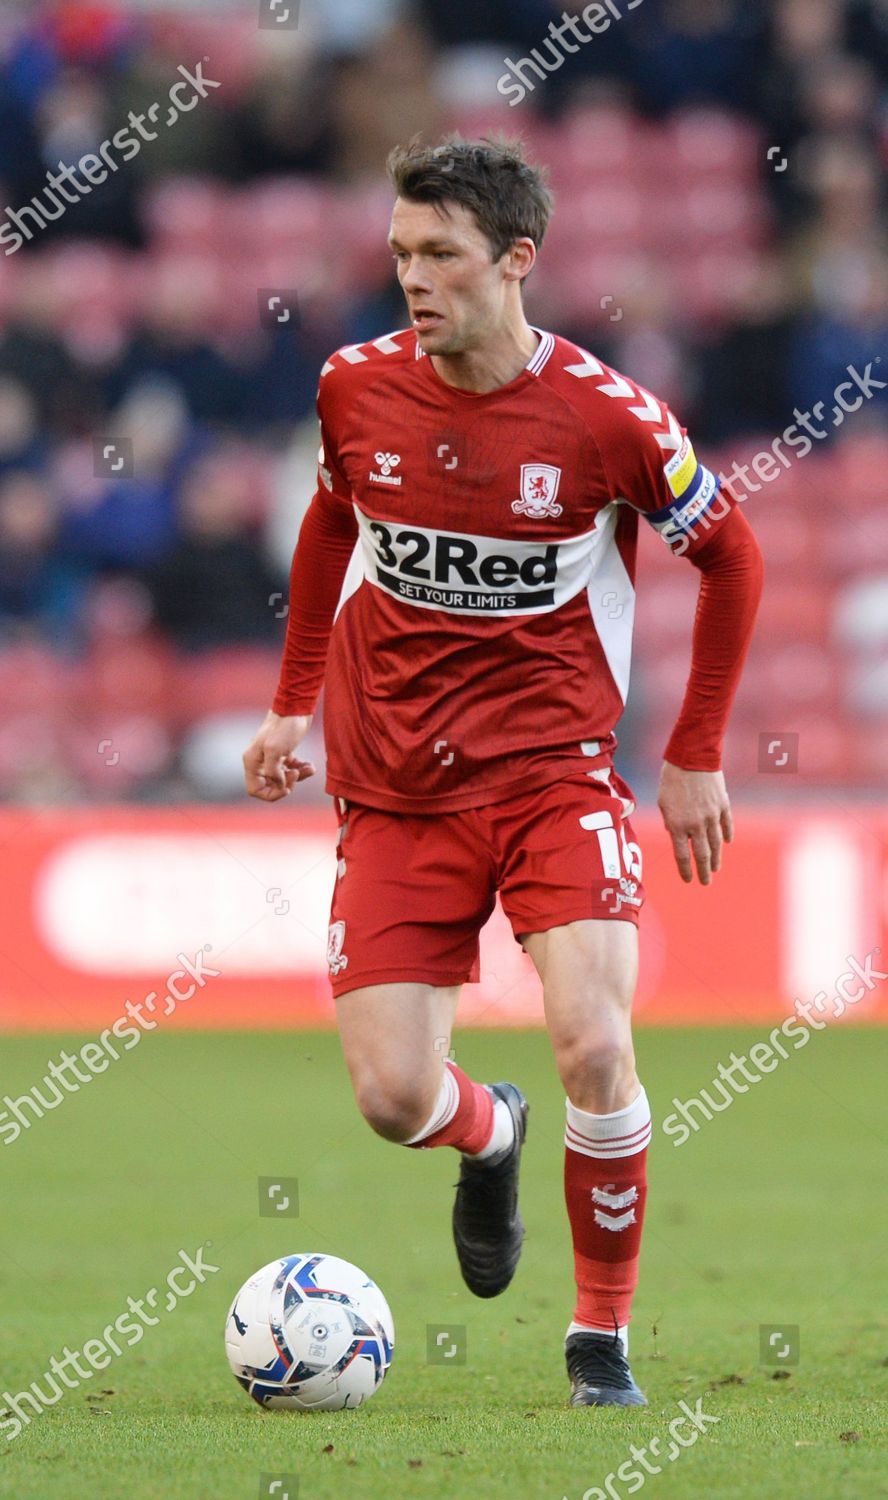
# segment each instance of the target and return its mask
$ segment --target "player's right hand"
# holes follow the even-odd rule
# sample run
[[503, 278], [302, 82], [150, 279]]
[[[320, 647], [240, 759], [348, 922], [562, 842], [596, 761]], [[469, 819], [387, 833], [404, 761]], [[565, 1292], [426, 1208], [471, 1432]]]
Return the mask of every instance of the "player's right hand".
[[267, 802], [274, 802], [288, 795], [298, 782], [316, 773], [313, 763], [298, 759], [295, 751], [308, 732], [313, 716], [279, 716], [270, 710], [252, 742], [243, 755], [246, 789], [249, 795]]

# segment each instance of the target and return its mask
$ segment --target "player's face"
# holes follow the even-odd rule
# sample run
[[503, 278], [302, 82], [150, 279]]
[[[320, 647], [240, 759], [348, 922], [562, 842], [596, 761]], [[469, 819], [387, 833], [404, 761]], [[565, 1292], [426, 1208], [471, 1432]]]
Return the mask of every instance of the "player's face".
[[389, 238], [414, 329], [425, 354], [448, 355], [482, 347], [506, 318], [508, 287], [515, 283], [505, 272], [509, 256], [494, 264], [489, 241], [469, 211], [457, 203], [446, 204], [447, 216], [440, 214], [433, 204], [396, 199]]

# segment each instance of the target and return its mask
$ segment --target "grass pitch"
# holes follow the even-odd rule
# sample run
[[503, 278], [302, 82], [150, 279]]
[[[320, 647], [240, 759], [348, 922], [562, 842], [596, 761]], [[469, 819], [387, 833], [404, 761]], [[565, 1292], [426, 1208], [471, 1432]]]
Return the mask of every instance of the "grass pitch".
[[[355, 1112], [335, 1035], [154, 1034], [0, 1152], [2, 1178], [0, 1388], [15, 1393], [43, 1375], [51, 1355], [82, 1347], [168, 1274], [183, 1249], [220, 1268], [122, 1355], [47, 1410], [11, 1441], [0, 1432], [0, 1495], [20, 1497], [239, 1500], [272, 1493], [302, 1500], [480, 1496], [529, 1500], [617, 1500], [640, 1489], [630, 1445], [646, 1454], [650, 1494], [687, 1500], [888, 1496], [888, 1309], [885, 1296], [888, 1031], [821, 1033], [679, 1148], [655, 1127], [641, 1284], [632, 1327], [632, 1365], [651, 1407], [634, 1411], [569, 1410], [561, 1346], [572, 1297], [571, 1258], [561, 1190], [563, 1099], [543, 1033], [462, 1033], [455, 1043], [460, 1064], [480, 1078], [514, 1077], [532, 1104], [522, 1184], [526, 1249], [512, 1288], [494, 1302], [476, 1302], [461, 1284], [448, 1228], [456, 1161], [451, 1151], [412, 1153], [376, 1139]], [[366, 1268], [386, 1292], [396, 1320], [396, 1358], [381, 1391], [358, 1412], [301, 1416], [261, 1412], [239, 1389], [224, 1362], [222, 1328], [230, 1299], [247, 1274], [281, 1253], [307, 1249], [339, 1254]], [[659, 1123], [682, 1098], [706, 1086], [733, 1049], [745, 1051], [759, 1033], [713, 1030], [640, 1031], [639, 1068]], [[2, 1092], [17, 1095], [41, 1079], [48, 1061], [85, 1038], [3, 1038]], [[299, 1177], [299, 1218], [259, 1217], [257, 1179], [278, 1174]], [[714, 1422], [670, 1463], [668, 1423], [699, 1400]], [[464, 1338], [462, 1363], [427, 1363], [428, 1325]], [[760, 1361], [761, 1326], [786, 1336], [770, 1366]], [[798, 1329], [798, 1363], [775, 1363]]]

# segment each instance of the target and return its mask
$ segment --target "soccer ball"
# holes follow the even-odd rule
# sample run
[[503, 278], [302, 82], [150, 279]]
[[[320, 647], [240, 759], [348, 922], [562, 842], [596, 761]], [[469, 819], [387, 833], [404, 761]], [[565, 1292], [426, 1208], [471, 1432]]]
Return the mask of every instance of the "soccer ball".
[[360, 1406], [378, 1389], [390, 1365], [394, 1344], [394, 1326], [390, 1309], [379, 1287], [353, 1264], [333, 1256], [305, 1253], [282, 1257], [261, 1268], [240, 1288], [228, 1313], [225, 1332], [226, 1354], [233, 1374], [249, 1395], [263, 1407], [285, 1410], [335, 1410]]

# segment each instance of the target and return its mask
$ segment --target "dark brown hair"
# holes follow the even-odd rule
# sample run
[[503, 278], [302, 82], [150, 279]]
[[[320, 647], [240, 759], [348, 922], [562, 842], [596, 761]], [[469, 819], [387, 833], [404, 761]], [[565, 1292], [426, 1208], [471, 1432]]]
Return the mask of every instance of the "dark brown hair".
[[422, 145], [418, 138], [392, 150], [387, 160], [388, 175], [399, 197], [443, 206], [453, 201], [471, 212], [490, 243], [493, 262], [499, 260], [519, 237], [528, 237], [540, 249], [554, 204], [546, 183], [544, 170], [525, 161], [522, 142], [487, 138], [470, 143], [453, 134], [436, 146]]

